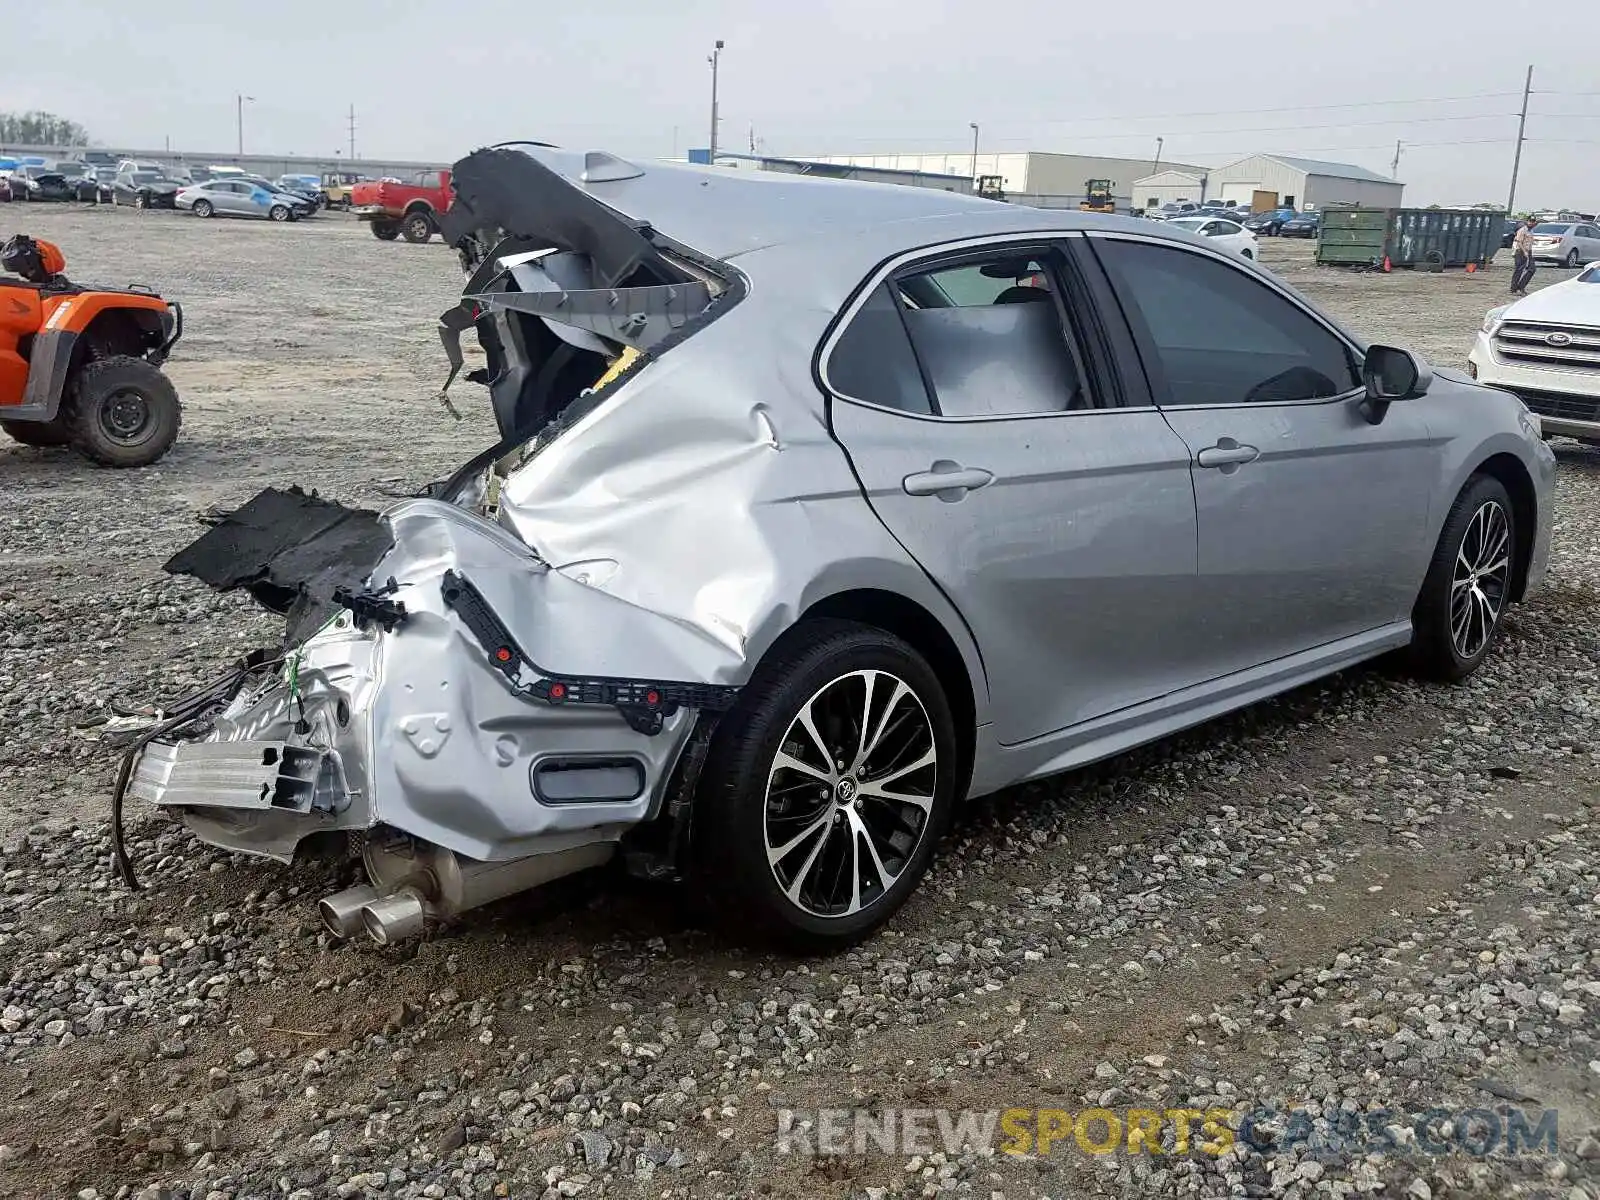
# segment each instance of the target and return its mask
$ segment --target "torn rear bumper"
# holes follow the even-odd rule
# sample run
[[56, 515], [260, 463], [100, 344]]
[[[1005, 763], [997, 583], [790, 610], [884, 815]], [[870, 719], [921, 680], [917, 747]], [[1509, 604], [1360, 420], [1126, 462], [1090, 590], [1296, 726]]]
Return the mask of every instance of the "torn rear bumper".
[[[244, 586], [290, 614], [331, 613], [315, 633], [242, 681], [195, 737], [152, 740], [134, 762], [127, 794], [179, 816], [201, 839], [227, 849], [289, 861], [299, 842], [316, 833], [384, 828], [475, 861], [505, 861], [591, 842], [610, 842], [657, 813], [699, 712], [730, 706], [736, 690], [704, 682], [732, 662], [728, 649], [682, 624], [632, 606], [551, 568], [505, 530], [452, 504], [421, 498], [400, 503], [382, 517], [338, 514], [281, 493], [269, 503], [247, 505], [176, 558], [226, 586]], [[327, 546], [342, 546], [376, 566], [337, 570]], [[306, 540], [261, 517], [270, 510], [297, 524]], [[367, 516], [383, 534], [380, 554]], [[239, 555], [231, 567], [220, 545]], [[381, 597], [367, 589], [381, 578]]]

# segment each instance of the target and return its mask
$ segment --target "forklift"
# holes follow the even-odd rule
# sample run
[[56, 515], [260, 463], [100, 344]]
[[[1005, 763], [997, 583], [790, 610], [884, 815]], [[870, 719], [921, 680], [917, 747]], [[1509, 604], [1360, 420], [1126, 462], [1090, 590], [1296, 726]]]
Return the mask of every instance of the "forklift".
[[1114, 195], [1115, 181], [1108, 179], [1090, 179], [1085, 182], [1086, 198], [1079, 205], [1080, 211], [1110, 214], [1114, 214], [1116, 210]]

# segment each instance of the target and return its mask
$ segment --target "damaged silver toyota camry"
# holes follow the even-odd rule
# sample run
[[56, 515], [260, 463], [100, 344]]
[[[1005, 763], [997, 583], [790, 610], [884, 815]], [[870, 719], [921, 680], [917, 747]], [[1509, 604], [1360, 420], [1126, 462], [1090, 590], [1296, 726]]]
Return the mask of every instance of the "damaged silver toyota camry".
[[283, 646], [254, 653], [211, 688], [175, 703], [127, 755], [116, 796], [163, 809], [214, 846], [284, 860], [330, 839], [363, 855], [368, 883], [322, 901], [331, 930], [391, 942], [495, 900], [616, 857], [647, 877], [688, 880], [740, 932], [816, 949], [847, 944], [887, 920], [915, 887], [958, 801], [1105, 757], [1377, 655], [1404, 648], [1426, 675], [1459, 680], [1484, 661], [1506, 609], [1540, 582], [1548, 554], [1554, 461], [1521, 402], [1390, 347], [1364, 344], [1258, 266], [1151, 223], [1014, 206], [932, 191], [664, 165], [520, 144], [474, 152], [455, 166], [456, 199], [441, 224], [470, 278], [440, 326], [454, 381], [471, 330], [487, 364], [464, 378], [486, 388], [502, 439], [450, 477], [378, 514], [293, 491], [267, 491], [227, 516], [167, 565], [220, 588], [244, 588], [287, 619]]

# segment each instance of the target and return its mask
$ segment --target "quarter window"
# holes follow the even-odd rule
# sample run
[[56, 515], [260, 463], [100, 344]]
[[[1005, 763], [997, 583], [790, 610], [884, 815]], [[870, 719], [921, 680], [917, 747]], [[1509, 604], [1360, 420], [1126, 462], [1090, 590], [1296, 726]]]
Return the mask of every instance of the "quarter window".
[[1141, 351], [1166, 405], [1231, 405], [1245, 403], [1285, 403], [1337, 397], [1361, 385], [1357, 367], [1345, 343], [1308, 314], [1242, 270], [1198, 253], [1141, 242], [1097, 240], [1097, 246], [1138, 336]]
[[842, 395], [884, 407], [917, 414], [931, 414], [933, 409], [891, 288], [887, 282], [879, 286], [853, 318], [835, 346], [828, 364], [829, 383]]

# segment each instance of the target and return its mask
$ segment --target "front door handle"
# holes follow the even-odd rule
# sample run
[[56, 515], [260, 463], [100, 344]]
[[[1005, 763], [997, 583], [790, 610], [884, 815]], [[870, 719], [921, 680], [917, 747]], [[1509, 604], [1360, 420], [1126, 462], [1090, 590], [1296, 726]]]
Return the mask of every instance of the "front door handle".
[[1217, 445], [1201, 449], [1196, 456], [1196, 463], [1203, 468], [1222, 468], [1226, 474], [1236, 469], [1239, 465], [1251, 462], [1259, 457], [1260, 451], [1255, 447], [1241, 444], [1231, 438], [1220, 438]]
[[911, 496], [934, 496], [946, 502], [960, 501], [971, 490], [984, 487], [994, 480], [993, 473], [981, 468], [965, 468], [961, 464], [948, 460], [939, 460], [931, 464], [930, 470], [907, 475], [903, 481], [903, 490]]

